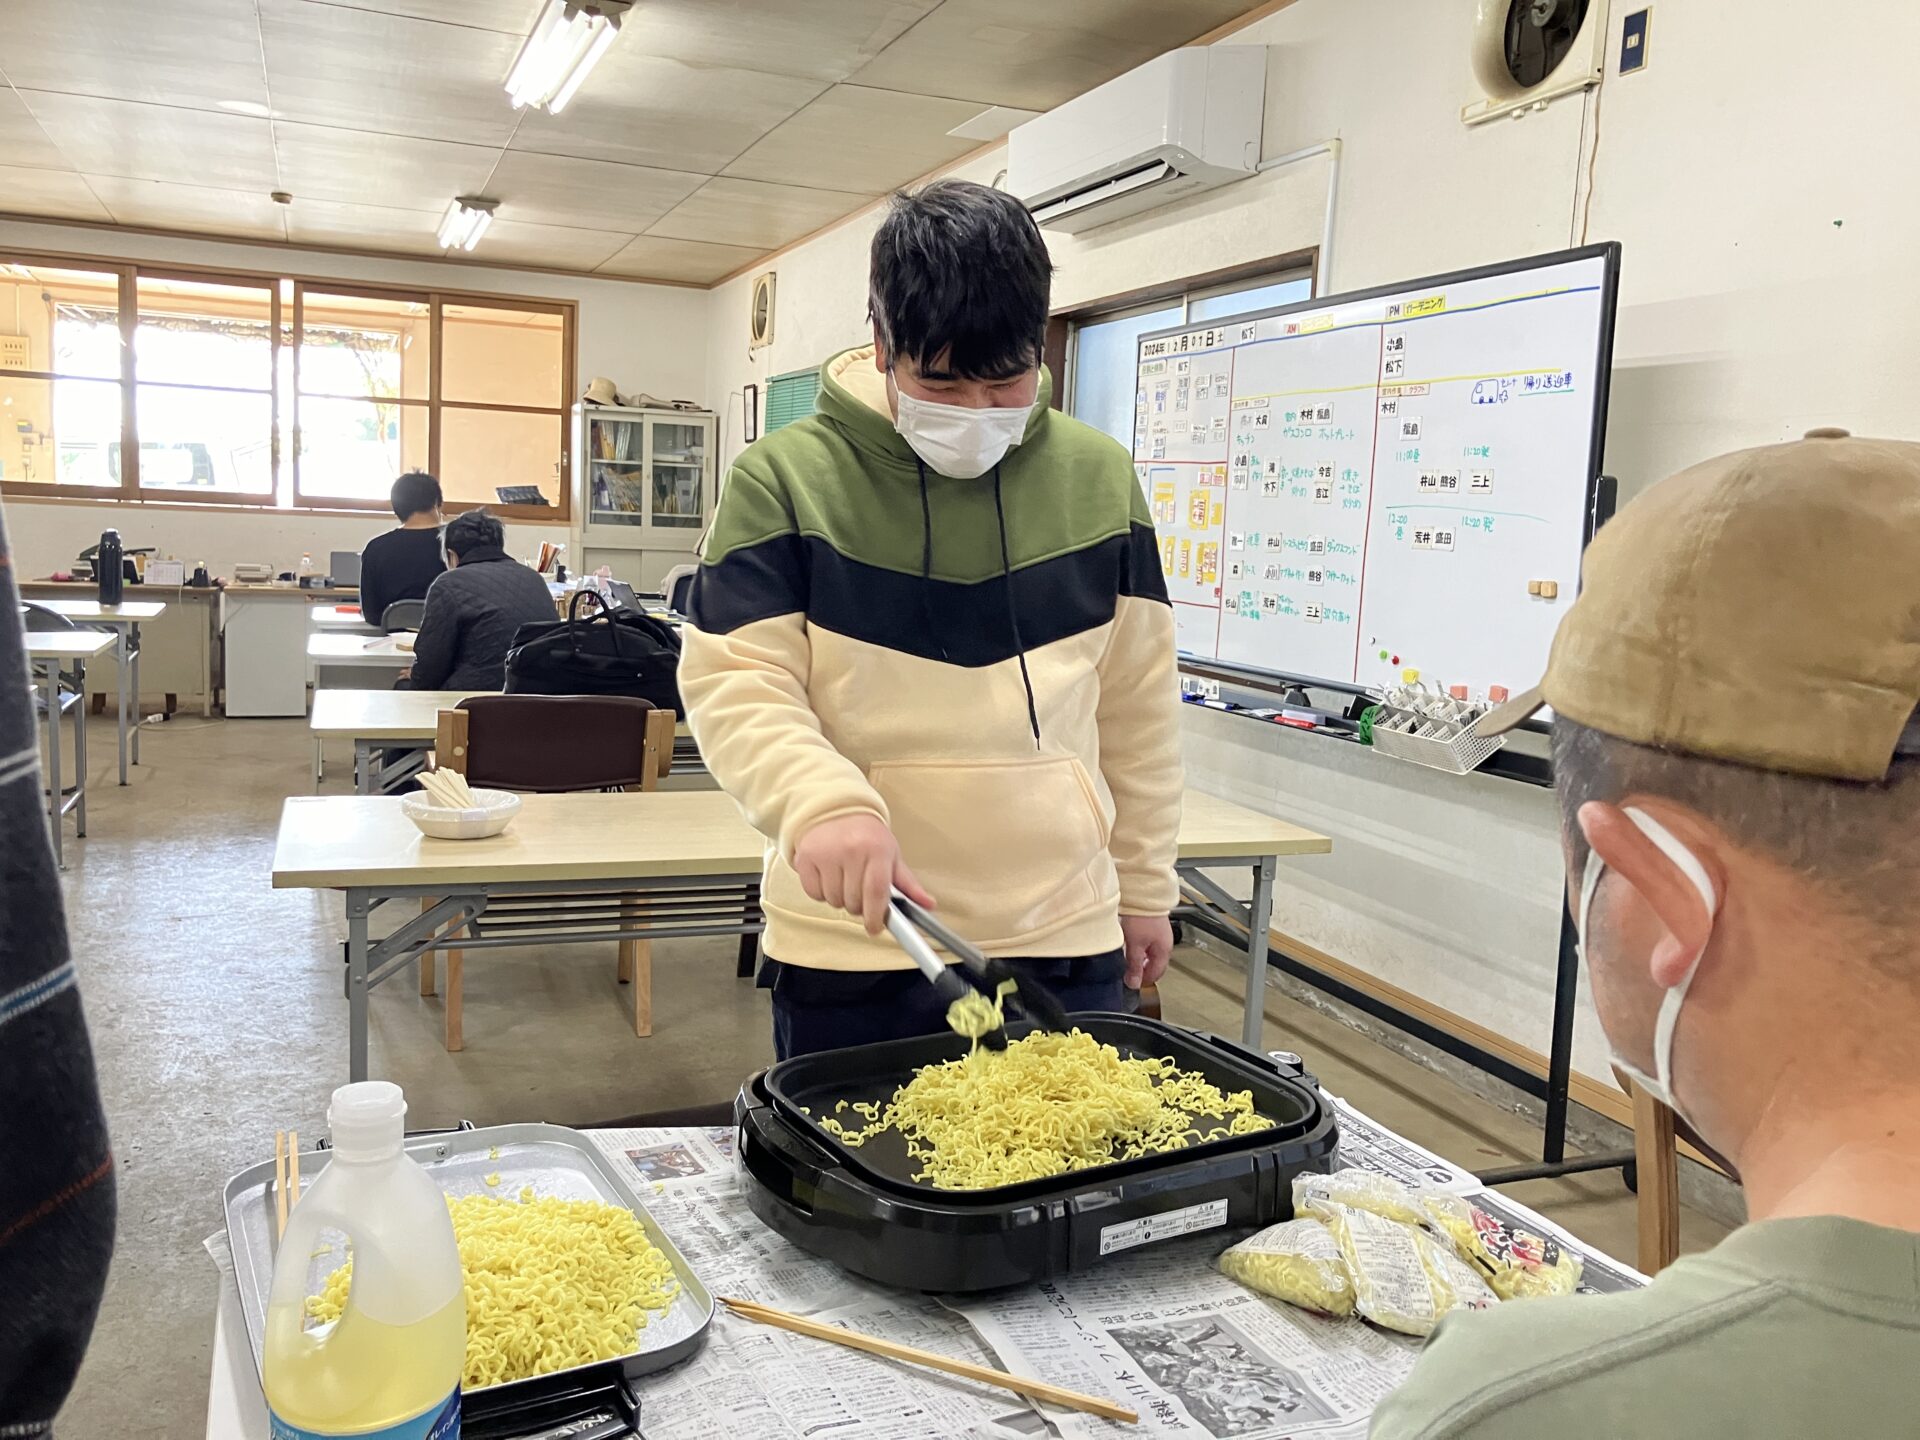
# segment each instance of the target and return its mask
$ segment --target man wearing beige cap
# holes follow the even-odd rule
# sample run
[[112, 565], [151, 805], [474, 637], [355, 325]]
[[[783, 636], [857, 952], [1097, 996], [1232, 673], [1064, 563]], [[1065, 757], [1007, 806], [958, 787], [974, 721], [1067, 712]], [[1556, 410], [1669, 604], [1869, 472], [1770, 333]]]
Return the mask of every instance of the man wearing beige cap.
[[1549, 705], [1565, 851], [1596, 1005], [1618, 1068], [1683, 1115], [1740, 1172], [1750, 1221], [1710, 1252], [1680, 1260], [1638, 1293], [1519, 1302], [1443, 1322], [1404, 1385], [1374, 1416], [1373, 1440], [1578, 1440], [1621, 1437], [1905, 1436], [1920, 1433], [1920, 722], [1920, 446], [1819, 430], [1801, 441], [1722, 456], [1665, 481], [1625, 508], [1586, 551], [1582, 592], [1558, 631], [1543, 684], [1494, 717], [1502, 729]]

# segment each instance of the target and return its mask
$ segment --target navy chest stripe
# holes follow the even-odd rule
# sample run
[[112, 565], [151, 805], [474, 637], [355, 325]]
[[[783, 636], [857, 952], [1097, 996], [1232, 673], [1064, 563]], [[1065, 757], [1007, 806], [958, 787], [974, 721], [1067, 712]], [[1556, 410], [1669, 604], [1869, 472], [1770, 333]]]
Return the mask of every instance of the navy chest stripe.
[[1013, 575], [967, 584], [929, 580], [849, 559], [820, 539], [789, 534], [733, 551], [717, 564], [701, 567], [689, 603], [691, 621], [704, 632], [724, 634], [763, 619], [799, 612], [824, 629], [891, 650], [970, 667], [990, 666], [1016, 654], [1006, 591], [1010, 582], [1026, 647], [1031, 650], [1111, 623], [1120, 597], [1168, 600], [1157, 541], [1151, 528], [1137, 524], [1127, 534], [1016, 570]]

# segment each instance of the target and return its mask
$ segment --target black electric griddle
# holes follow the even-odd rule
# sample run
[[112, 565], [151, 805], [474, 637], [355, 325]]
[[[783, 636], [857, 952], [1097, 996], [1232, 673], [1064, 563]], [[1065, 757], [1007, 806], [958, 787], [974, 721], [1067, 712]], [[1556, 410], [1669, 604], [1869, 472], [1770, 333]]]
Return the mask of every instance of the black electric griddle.
[[[897, 1132], [885, 1131], [859, 1147], [847, 1146], [818, 1123], [829, 1115], [858, 1129], [855, 1101], [884, 1105], [918, 1067], [964, 1056], [972, 1042], [951, 1032], [798, 1057], [752, 1078], [735, 1101], [749, 1205], [766, 1224], [793, 1242], [871, 1280], [908, 1289], [964, 1293], [1038, 1281], [1091, 1265], [1106, 1257], [1179, 1235], [1268, 1224], [1291, 1215], [1291, 1178], [1302, 1171], [1328, 1169], [1337, 1137], [1333, 1115], [1310, 1074], [1224, 1040], [1137, 1016], [1080, 1013], [1073, 1024], [1128, 1058], [1163, 1057], [1228, 1092], [1251, 1090], [1256, 1110], [1276, 1123], [1266, 1130], [1038, 1180], [974, 1191], [943, 1190], [912, 1177], [920, 1167]], [[1032, 1027], [1010, 1023], [1015, 1038]]]

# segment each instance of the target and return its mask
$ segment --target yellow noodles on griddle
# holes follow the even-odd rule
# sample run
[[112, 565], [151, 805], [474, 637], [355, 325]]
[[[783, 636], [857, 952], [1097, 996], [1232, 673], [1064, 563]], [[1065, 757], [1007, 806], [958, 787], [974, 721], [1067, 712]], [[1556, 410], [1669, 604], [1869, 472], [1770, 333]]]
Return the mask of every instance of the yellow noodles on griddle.
[[[680, 1288], [667, 1258], [649, 1239], [631, 1209], [597, 1202], [534, 1197], [527, 1186], [519, 1203], [483, 1194], [448, 1200], [465, 1282], [467, 1340], [462, 1385], [470, 1390], [632, 1354], [650, 1313], [667, 1311]], [[338, 1319], [348, 1296], [352, 1262], [331, 1272], [320, 1294], [308, 1300], [308, 1312], [320, 1322]]]
[[1272, 1121], [1254, 1111], [1250, 1090], [1226, 1095], [1200, 1075], [1180, 1070], [1169, 1058], [1122, 1058], [1117, 1050], [1078, 1030], [1065, 1034], [1039, 1032], [1011, 1042], [1003, 1053], [978, 1049], [961, 1059], [923, 1067], [882, 1107], [857, 1102], [853, 1107], [868, 1123], [854, 1128], [828, 1116], [818, 1122], [848, 1145], [857, 1147], [889, 1128], [903, 1133], [909, 1153], [923, 1165], [914, 1177], [946, 1190], [980, 1189], [1032, 1180], [1270, 1128]]

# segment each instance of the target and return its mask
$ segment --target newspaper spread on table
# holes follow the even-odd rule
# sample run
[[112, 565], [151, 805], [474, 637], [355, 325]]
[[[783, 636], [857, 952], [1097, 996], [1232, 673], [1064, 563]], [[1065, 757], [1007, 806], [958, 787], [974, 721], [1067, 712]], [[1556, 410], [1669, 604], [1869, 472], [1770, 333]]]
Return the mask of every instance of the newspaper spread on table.
[[[1159, 1436], [1363, 1440], [1373, 1408], [1409, 1371], [1421, 1343], [1352, 1319], [1330, 1320], [1262, 1297], [1222, 1275], [1212, 1264], [1226, 1237], [1215, 1235], [1170, 1242], [1028, 1289], [947, 1300], [879, 1288], [791, 1245], [756, 1220], [741, 1193], [731, 1130], [602, 1130], [591, 1138], [629, 1173], [640, 1196], [714, 1294], [747, 1298], [823, 1321], [1112, 1398], [1140, 1411], [1134, 1427], [1047, 1406], [1043, 1418], [1018, 1397], [744, 1321], [720, 1309], [707, 1347], [687, 1364], [644, 1383], [649, 1440], [714, 1440], [718, 1437], [857, 1436], [888, 1440], [930, 1436]], [[1465, 1195], [1502, 1218], [1561, 1240], [1586, 1261], [1585, 1288], [1607, 1292], [1646, 1283], [1636, 1271], [1591, 1251], [1557, 1226], [1483, 1188], [1472, 1175], [1333, 1098], [1342, 1135], [1337, 1162]]]

